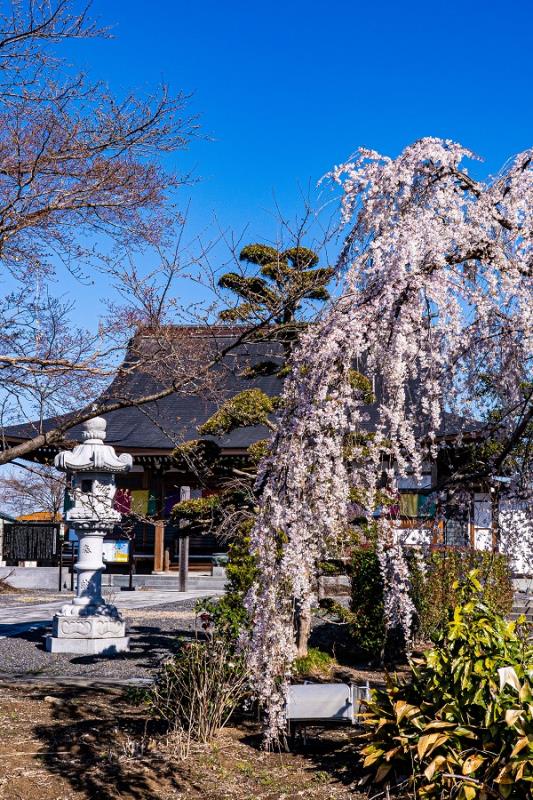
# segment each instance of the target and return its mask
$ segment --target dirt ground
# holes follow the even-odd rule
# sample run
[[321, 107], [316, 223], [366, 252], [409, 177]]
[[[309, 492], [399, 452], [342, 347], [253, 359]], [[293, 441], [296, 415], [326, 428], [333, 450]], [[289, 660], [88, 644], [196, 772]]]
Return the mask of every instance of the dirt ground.
[[357, 777], [354, 754], [355, 732], [351, 730], [308, 731], [307, 742], [296, 740], [292, 753], [266, 753], [261, 751], [258, 727], [252, 720], [244, 720], [238, 727], [225, 729], [211, 745], [195, 747], [186, 759], [181, 758], [181, 745], [158, 731], [140, 703], [122, 690], [98, 688], [51, 687], [0, 687], [0, 800], [156, 800], [180, 800], [291, 800], [300, 798], [315, 800], [362, 800], [355, 788]]

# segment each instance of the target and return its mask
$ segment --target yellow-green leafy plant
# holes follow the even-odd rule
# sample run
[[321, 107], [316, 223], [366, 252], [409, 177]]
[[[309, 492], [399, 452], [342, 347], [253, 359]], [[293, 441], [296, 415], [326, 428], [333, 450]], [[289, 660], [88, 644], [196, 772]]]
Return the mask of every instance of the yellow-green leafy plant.
[[367, 743], [361, 752], [368, 780], [394, 786], [405, 785], [419, 798], [466, 800], [489, 800], [493, 798], [514, 798], [524, 800], [533, 796], [533, 648], [514, 622], [509, 622], [492, 610], [482, 599], [482, 587], [474, 570], [459, 589], [459, 600], [452, 617], [432, 648], [420, 659], [412, 661], [409, 682], [391, 676], [385, 689], [374, 691], [363, 718]]

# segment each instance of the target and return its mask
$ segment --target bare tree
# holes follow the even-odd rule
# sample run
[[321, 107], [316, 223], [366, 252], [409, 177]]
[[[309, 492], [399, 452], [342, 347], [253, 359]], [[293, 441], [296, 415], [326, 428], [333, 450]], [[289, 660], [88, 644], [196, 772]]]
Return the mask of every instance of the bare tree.
[[[223, 348], [211, 348], [208, 355], [171, 324], [211, 323], [216, 316], [210, 307], [182, 306], [175, 294], [176, 278], [197, 274], [200, 260], [209, 280], [208, 247], [191, 256], [183, 241], [184, 219], [177, 206], [176, 190], [189, 178], [168, 169], [168, 155], [183, 150], [197, 131], [196, 120], [186, 114], [186, 96], [171, 96], [164, 86], [155, 96], [141, 99], [134, 94], [117, 100], [104, 85], [91, 83], [85, 75], [74, 72], [60, 57], [61, 43], [67, 39], [107, 36], [107, 32], [90, 19], [87, 5], [79, 7], [73, 0], [12, 0], [9, 11], [0, 14], [0, 262], [5, 293], [0, 300], [0, 465], [28, 455], [45, 446], [61, 444], [72, 427], [96, 415], [133, 405], [142, 406], [176, 392], [214, 391], [213, 368], [228, 352], [275, 320], [276, 309], [247, 322]], [[78, 298], [95, 279], [104, 284], [108, 302], [96, 332], [76, 320], [76, 298], [64, 293], [64, 279], [77, 281]], [[155, 378], [142, 396], [130, 391], [129, 373], [141, 369]], [[27, 421], [35, 422], [19, 442], [5, 434], [9, 425]], [[113, 378], [112, 391], [104, 390]]]
[[37, 465], [30, 467], [17, 464], [10, 468], [10, 473], [0, 476], [0, 500], [3, 510], [7, 510], [15, 517], [34, 512], [46, 512], [50, 517], [50, 521], [58, 521], [63, 508], [65, 484], [64, 476], [48, 465]]
[[[39, 427], [30, 441], [10, 449], [4, 436], [0, 464], [28, 454], [46, 442], [60, 441], [70, 426], [109, 407], [108, 400], [97, 407], [92, 403], [112, 376], [128, 339], [140, 325], [155, 330], [168, 320], [170, 288], [175, 276], [186, 267], [181, 251], [177, 246], [184, 221], [176, 206], [176, 189], [188, 179], [163, 166], [161, 156], [183, 150], [196, 131], [196, 120], [185, 115], [186, 96], [171, 96], [165, 86], [155, 96], [141, 99], [133, 94], [121, 99], [114, 98], [104, 85], [92, 83], [82, 74], [76, 74], [60, 59], [59, 49], [63, 40], [108, 35], [88, 15], [88, 3], [80, 8], [71, 0], [14, 0], [0, 16], [0, 258], [4, 294], [0, 298], [0, 420], [1, 429], [14, 422], [57, 415], [59, 424], [45, 434]], [[71, 275], [77, 280], [80, 295], [95, 274], [104, 284], [121, 287], [124, 301], [101, 320], [97, 333], [73, 322], [76, 303], [63, 292], [64, 277]], [[155, 266], [142, 274], [135, 268], [132, 254]], [[115, 407], [134, 403], [130, 397], [121, 399]], [[171, 380], [162, 394], [176, 389]]]

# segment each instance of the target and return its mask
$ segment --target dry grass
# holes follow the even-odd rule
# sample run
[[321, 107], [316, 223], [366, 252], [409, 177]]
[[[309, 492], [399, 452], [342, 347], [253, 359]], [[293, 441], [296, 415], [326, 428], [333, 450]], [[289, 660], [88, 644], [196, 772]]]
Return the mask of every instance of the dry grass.
[[15, 587], [11, 586], [8, 582], [9, 577], [14, 573], [12, 572], [7, 575], [1, 578], [0, 579], [0, 594], [15, 594], [20, 593], [23, 591]]
[[0, 800], [137, 800], [297, 800], [362, 800], [353, 789], [354, 744], [352, 731], [335, 731], [309, 738], [307, 747], [293, 753], [266, 753], [260, 750], [258, 726], [250, 720], [223, 731], [211, 745], [194, 745], [187, 759], [183, 760], [180, 742], [158, 730], [139, 704], [129, 703], [118, 690], [57, 690], [52, 697], [44, 690], [0, 689], [0, 727], [3, 733], [0, 757]]

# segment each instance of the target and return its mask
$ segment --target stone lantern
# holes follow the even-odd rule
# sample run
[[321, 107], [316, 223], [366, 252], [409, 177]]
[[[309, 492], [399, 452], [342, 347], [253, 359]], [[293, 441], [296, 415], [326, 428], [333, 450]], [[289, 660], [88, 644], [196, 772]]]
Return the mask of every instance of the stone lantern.
[[63, 606], [53, 620], [53, 634], [47, 638], [47, 649], [52, 652], [84, 654], [114, 654], [128, 649], [129, 639], [125, 634], [125, 623], [115, 607], [105, 602], [101, 593], [101, 575], [104, 568], [102, 557], [104, 536], [121, 520], [121, 514], [112, 507], [115, 493], [115, 474], [128, 472], [132, 465], [132, 458], [128, 453], [117, 457], [113, 447], [103, 443], [106, 437], [106, 420], [99, 416], [83, 424], [82, 442], [71, 451], [63, 451], [56, 456], [55, 465], [58, 470], [66, 472], [71, 480], [70, 496], [74, 506], [65, 513], [69, 528], [74, 528], [79, 540], [78, 559], [74, 567], [77, 573], [77, 593], [71, 604]]

